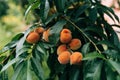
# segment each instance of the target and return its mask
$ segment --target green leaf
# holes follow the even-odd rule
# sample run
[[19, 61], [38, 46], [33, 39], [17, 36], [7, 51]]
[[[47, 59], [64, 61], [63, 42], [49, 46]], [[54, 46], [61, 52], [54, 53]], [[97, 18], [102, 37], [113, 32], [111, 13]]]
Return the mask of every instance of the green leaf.
[[16, 35], [12, 38], [12, 41], [17, 41], [25, 34], [22, 33], [20, 33]]
[[93, 8], [91, 8], [89, 12], [89, 19], [93, 21], [94, 23], [96, 21], [97, 17], [97, 8], [95, 7]]
[[2, 73], [4, 71], [9, 67], [20, 60], [20, 58], [15, 58], [10, 61], [5, 65], [3, 67], [1, 71]]
[[56, 17], [58, 16], [58, 13], [53, 14], [52, 16], [48, 16], [48, 18], [46, 20], [45, 25], [46, 25], [50, 22]]
[[79, 78], [80, 76], [81, 78], [80, 73], [81, 75], [80, 71], [80, 67], [79, 67], [75, 65], [73, 65], [72, 67], [71, 65], [70, 72], [70, 76], [69, 74], [70, 80], [78, 80]]
[[82, 53], [85, 54], [89, 52], [90, 50], [90, 43], [85, 43], [87, 44], [84, 44], [81, 50]]
[[28, 4], [31, 4], [36, 0], [26, 0], [30, 3]]
[[28, 7], [25, 13], [25, 18], [26, 20], [28, 13], [31, 11], [29, 10], [33, 10], [39, 7], [40, 2], [39, 1], [35, 1], [33, 4], [33, 0], [30, 5]]
[[85, 31], [89, 31], [90, 33], [93, 32], [96, 34], [100, 35], [98, 36], [105, 38], [103, 39], [107, 39], [107, 37], [104, 33], [103, 28], [100, 26], [88, 26], [85, 30]]
[[57, 11], [61, 13], [62, 12], [63, 13], [65, 9], [65, 6], [66, 0], [54, 0], [56, 7]]
[[112, 70], [110, 66], [109, 65], [105, 65], [105, 69], [106, 75], [107, 80], [116, 80], [116, 72]]
[[44, 55], [46, 54], [46, 50], [45, 50], [43, 45], [40, 41], [36, 47], [37, 50]]
[[81, 6], [76, 10], [75, 14], [75, 18], [77, 18], [84, 12], [86, 12], [84, 11], [90, 7], [90, 5], [89, 4], [85, 4]]
[[31, 59], [31, 63], [32, 69], [33, 69], [35, 73], [38, 77], [40, 80], [44, 80], [44, 73], [41, 65], [38, 59], [33, 58]]
[[117, 72], [120, 76], [120, 62], [114, 61], [110, 59], [108, 61], [107, 59], [107, 63], [110, 65], [111, 69], [113, 68], [116, 72], [117, 70]]
[[46, 19], [47, 19], [48, 13], [50, 8], [48, 0], [45, 0], [41, 2], [40, 9], [40, 14], [39, 14], [41, 18], [43, 23], [45, 23]]
[[[84, 69], [83, 73], [84, 75], [83, 80], [101, 80], [101, 72], [103, 64], [103, 62], [98, 60], [93, 60], [95, 61], [91, 61], [85, 62], [87, 63], [83, 66], [85, 66]], [[88, 68], [88, 66], [89, 66], [89, 67]]]
[[13, 48], [17, 45], [17, 41], [11, 41], [11, 42], [4, 46], [0, 51], [0, 53], [3, 53]]
[[109, 49], [103, 52], [105, 54], [111, 58], [120, 60], [120, 53], [116, 50], [113, 49]]
[[18, 50], [20, 51], [17, 51], [16, 57], [18, 57], [22, 54], [29, 51], [31, 49], [31, 45], [24, 45], [21, 47], [22, 48]]
[[27, 62], [27, 72], [26, 70], [27, 74], [26, 80], [32, 80], [31, 68], [31, 64], [29, 59]]
[[111, 41], [105, 40], [101, 40], [103, 41], [100, 41], [96, 44], [104, 44], [108, 46], [108, 47], [115, 48], [115, 45], [110, 42]]
[[11, 80], [17, 80], [17, 79], [19, 76], [24, 66], [24, 63], [23, 62], [21, 63], [17, 66], [15, 70], [14, 75], [13, 75]]
[[105, 59], [105, 57], [101, 54], [95, 51], [96, 52], [87, 53], [82, 60], [91, 60], [96, 58], [100, 58]]
[[60, 21], [59, 21], [54, 25], [50, 28], [50, 32], [51, 36], [49, 36], [50, 42], [54, 44], [55, 46], [59, 40], [60, 32], [63, 28], [63, 27], [66, 23], [66, 21], [62, 20]]

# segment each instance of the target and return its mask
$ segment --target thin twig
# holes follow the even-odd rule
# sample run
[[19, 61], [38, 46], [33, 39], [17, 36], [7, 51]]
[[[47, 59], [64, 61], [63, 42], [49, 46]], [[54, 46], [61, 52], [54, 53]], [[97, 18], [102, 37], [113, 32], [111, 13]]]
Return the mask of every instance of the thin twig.
[[70, 23], [76, 28], [88, 39], [94, 46], [97, 51], [101, 54], [101, 52], [96, 45], [85, 33], [74, 23], [66, 17], [64, 17], [66, 20], [67, 21]]

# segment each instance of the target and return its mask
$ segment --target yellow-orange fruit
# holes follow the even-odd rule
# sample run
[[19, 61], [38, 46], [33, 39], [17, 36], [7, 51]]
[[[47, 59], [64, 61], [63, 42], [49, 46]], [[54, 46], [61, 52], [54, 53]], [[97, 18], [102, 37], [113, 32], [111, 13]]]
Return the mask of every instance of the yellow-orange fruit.
[[43, 38], [46, 42], [50, 42], [49, 41], [50, 32], [49, 34], [50, 30], [50, 29], [49, 29], [43, 32]]
[[68, 29], [63, 29], [60, 34], [60, 41], [63, 43], [69, 43], [70, 42], [72, 38], [71, 31]]
[[63, 52], [58, 56], [58, 60], [60, 64], [65, 64], [69, 63], [70, 58], [70, 54], [71, 55], [69, 51], [65, 51]]
[[35, 33], [36, 32], [40, 34], [44, 32], [45, 31], [43, 27], [39, 27], [35, 29]]
[[64, 44], [60, 45], [57, 49], [57, 55], [59, 55], [63, 52], [67, 50], [67, 48], [66, 44]]
[[70, 43], [69, 44], [70, 49], [75, 50], [79, 49], [81, 46], [82, 45], [80, 40], [78, 39], [72, 39]]
[[70, 57], [70, 64], [79, 64], [81, 62], [82, 58], [83, 58], [82, 53], [78, 52], [74, 52]]
[[32, 44], [38, 42], [40, 38], [39, 34], [36, 32], [32, 32], [30, 33], [29, 33], [26, 39], [27, 42]]

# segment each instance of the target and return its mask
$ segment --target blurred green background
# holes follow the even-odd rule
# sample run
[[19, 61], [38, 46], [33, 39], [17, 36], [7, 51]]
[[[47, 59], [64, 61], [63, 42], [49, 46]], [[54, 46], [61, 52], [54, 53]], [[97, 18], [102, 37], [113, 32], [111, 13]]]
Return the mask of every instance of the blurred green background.
[[27, 15], [30, 17], [26, 17], [30, 19], [25, 20], [24, 17], [25, 10], [27, 9], [27, 4], [28, 4], [27, 0], [0, 0], [0, 49], [6, 44], [10, 41], [13, 36], [20, 32], [23, 32], [29, 25], [30, 27], [30, 25], [34, 19], [33, 15], [31, 14]]

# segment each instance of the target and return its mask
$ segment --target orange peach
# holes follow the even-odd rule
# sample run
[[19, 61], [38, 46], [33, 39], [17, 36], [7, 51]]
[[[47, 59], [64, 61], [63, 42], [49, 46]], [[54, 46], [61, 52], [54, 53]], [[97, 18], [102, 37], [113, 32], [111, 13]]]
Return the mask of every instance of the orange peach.
[[45, 31], [43, 27], [39, 27], [35, 29], [35, 33], [36, 32], [40, 34], [44, 32]]
[[61, 44], [57, 49], [57, 55], [59, 55], [63, 52], [67, 50], [67, 48], [66, 44]]
[[82, 61], [83, 55], [82, 57], [82, 53], [78, 52], [73, 52], [73, 53], [70, 57], [70, 64], [78, 64]]
[[43, 38], [46, 42], [50, 42], [49, 41], [50, 32], [49, 34], [50, 31], [50, 27], [49, 29], [43, 32]]
[[63, 29], [60, 34], [60, 41], [63, 43], [69, 43], [70, 42], [72, 38], [71, 31], [68, 29]]
[[76, 38], [77, 39], [72, 39], [70, 43], [69, 44], [70, 49], [75, 50], [79, 49], [81, 46], [82, 45], [80, 40]]
[[38, 42], [40, 38], [39, 34], [36, 32], [32, 32], [30, 33], [29, 33], [26, 39], [27, 42], [32, 44]]
[[65, 51], [63, 52], [58, 56], [58, 60], [60, 64], [65, 64], [69, 63], [71, 53], [69, 51]]

